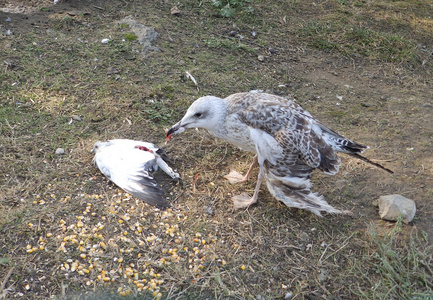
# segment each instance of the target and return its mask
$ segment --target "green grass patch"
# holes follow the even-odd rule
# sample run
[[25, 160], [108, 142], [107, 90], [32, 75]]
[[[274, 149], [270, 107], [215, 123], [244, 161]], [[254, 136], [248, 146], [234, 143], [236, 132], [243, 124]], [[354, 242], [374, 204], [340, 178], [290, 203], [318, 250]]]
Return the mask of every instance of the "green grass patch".
[[235, 16], [239, 11], [247, 12], [248, 13], [252, 13], [254, 12], [254, 8], [250, 5], [248, 4], [253, 1], [251, 0], [210, 0], [210, 3], [219, 10], [219, 14], [223, 17], [227, 17], [227, 18]]
[[428, 244], [427, 233], [413, 230], [408, 238], [401, 237], [402, 226], [401, 222], [397, 222], [393, 229], [388, 233], [379, 232], [376, 225], [370, 226], [369, 233], [372, 245], [375, 251], [364, 256], [360, 259], [354, 257], [354, 276], [367, 283], [361, 288], [361, 281], [353, 285], [352, 289], [353, 293], [363, 299], [433, 299], [433, 246]]
[[382, 32], [357, 26], [350, 26], [344, 25], [336, 21], [332, 22], [326, 21], [310, 21], [302, 28], [297, 31], [298, 35], [306, 39], [308, 45], [317, 49], [327, 51], [337, 51], [347, 55], [352, 55], [361, 56], [369, 59], [395, 63], [410, 62], [414, 61], [416, 57], [416, 45], [411, 41], [397, 34]]
[[255, 49], [237, 40], [228, 38], [217, 38], [211, 37], [213, 38], [205, 39], [204, 41], [206, 45], [210, 48], [214, 49], [223, 48], [229, 49], [233, 51], [241, 50], [249, 52], [255, 52]]
[[344, 51], [358, 53], [371, 59], [377, 59], [389, 62], [397, 62], [395, 63], [413, 61], [415, 58], [415, 45], [410, 41], [396, 34], [392, 34], [377, 32], [372, 30], [356, 27], [345, 32], [344, 38], [347, 42], [343, 47]]
[[134, 41], [137, 40], [138, 37], [136, 37], [138, 36], [132, 33], [128, 33], [126, 34], [125, 35], [125, 39], [130, 41]]

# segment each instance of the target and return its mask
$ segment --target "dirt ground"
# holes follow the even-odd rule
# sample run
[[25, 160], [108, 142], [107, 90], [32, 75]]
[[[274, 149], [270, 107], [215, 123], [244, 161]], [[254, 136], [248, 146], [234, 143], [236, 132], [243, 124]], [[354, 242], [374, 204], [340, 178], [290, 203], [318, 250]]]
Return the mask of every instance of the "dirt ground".
[[[45, 299], [49, 298], [102, 299], [119, 295], [133, 298], [214, 299], [387, 299], [386, 291], [396, 286], [392, 299], [410, 289], [401, 282], [386, 281], [388, 275], [373, 267], [385, 265], [376, 239], [389, 236], [396, 223], [381, 220], [373, 203], [382, 195], [399, 194], [416, 201], [417, 211], [413, 222], [399, 226], [392, 244], [397, 249], [412, 245], [414, 232], [423, 237], [425, 261], [431, 261], [433, 233], [432, 79], [432, 7], [416, 1], [411, 11], [400, 2], [338, 1], [251, 1], [256, 14], [252, 17], [238, 9], [236, 17], [224, 18], [208, 2], [140, 1], [18, 1], [0, 0], [1, 106], [1, 198], [0, 299]], [[329, 215], [319, 218], [307, 212], [288, 208], [274, 200], [263, 185], [258, 204], [246, 210], [233, 210], [230, 196], [242, 191], [253, 192], [256, 180], [233, 187], [222, 178], [231, 168], [245, 173], [253, 156], [215, 139], [202, 130], [192, 130], [176, 137], [164, 146], [164, 130], [178, 121], [193, 100], [207, 94], [221, 96], [256, 89], [297, 99], [298, 103], [331, 128], [371, 148], [364, 155], [396, 172], [392, 175], [342, 154], [342, 167], [336, 176], [315, 173], [313, 179], [314, 190], [324, 195], [330, 204], [339, 209], [353, 211], [353, 217]], [[91, 163], [93, 142], [112, 138], [146, 139], [165, 148], [183, 179], [183, 187], [159, 173], [155, 175], [166, 191], [174, 208], [163, 213], [123, 193], [105, 179]], [[415, 59], [409, 62], [380, 59], [343, 48], [323, 49], [313, 46], [311, 36], [302, 34], [311, 20], [320, 20], [327, 16], [329, 20], [361, 24], [367, 28], [380, 28], [416, 38]], [[115, 23], [127, 16], [155, 29], [159, 35], [152, 44], [155, 48], [143, 54], [141, 44], [125, 38], [130, 28]], [[184, 75], [187, 70], [197, 79], [198, 87]], [[66, 150], [64, 157], [53, 154], [60, 146]], [[112, 41], [107, 45], [100, 43], [104, 37]], [[331, 41], [336, 32], [325, 32]], [[175, 5], [180, 15], [171, 14]], [[371, 228], [380, 233], [375, 238]]]

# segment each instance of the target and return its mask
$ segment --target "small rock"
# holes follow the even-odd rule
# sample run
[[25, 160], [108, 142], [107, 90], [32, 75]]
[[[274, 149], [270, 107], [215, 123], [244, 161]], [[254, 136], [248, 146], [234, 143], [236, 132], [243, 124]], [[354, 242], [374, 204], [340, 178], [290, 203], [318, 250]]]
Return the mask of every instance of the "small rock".
[[293, 293], [291, 292], [287, 292], [284, 297], [285, 300], [289, 300], [293, 298]]
[[151, 43], [158, 37], [158, 33], [153, 27], [149, 27], [142, 24], [136, 21], [133, 16], [128, 16], [121, 20], [116, 23], [121, 24], [127, 24], [133, 33], [137, 36], [137, 40], [143, 47], [142, 53], [145, 54], [150, 50], [155, 51], [159, 51], [157, 47], [151, 45]]
[[71, 118], [76, 121], [81, 121], [82, 120], [80, 116], [76, 115], [71, 115]]
[[203, 208], [204, 212], [212, 216], [214, 216], [214, 209], [213, 211], [212, 207], [208, 206], [204, 206]]
[[171, 15], [178, 16], [180, 16], [181, 12], [179, 8], [177, 6], [173, 6], [171, 9]]
[[101, 43], [106, 44], [111, 40], [107, 38], [105, 38], [101, 40]]
[[306, 232], [301, 232], [299, 236], [299, 239], [304, 242], [305, 242], [309, 241], [310, 237], [309, 236]]
[[111, 66], [107, 68], [107, 75], [118, 74], [121, 72], [115, 68]]
[[381, 196], [379, 199], [379, 213], [381, 218], [385, 220], [393, 221], [397, 221], [401, 217], [403, 217], [403, 222], [407, 224], [412, 221], [414, 217], [416, 212], [416, 208], [414, 200], [409, 199], [397, 194], [392, 195]]
[[56, 155], [64, 155], [65, 154], [65, 150], [62, 148], [58, 148], [55, 152]]
[[327, 272], [325, 269], [321, 269], [320, 274], [319, 272], [318, 278], [320, 282], [324, 282], [328, 277]]
[[275, 54], [276, 52], [277, 51], [273, 48], [268, 48], [269, 55], [270, 54]]
[[259, 61], [263, 62], [265, 59], [266, 58], [262, 55], [258, 55], [258, 57], [257, 57]]

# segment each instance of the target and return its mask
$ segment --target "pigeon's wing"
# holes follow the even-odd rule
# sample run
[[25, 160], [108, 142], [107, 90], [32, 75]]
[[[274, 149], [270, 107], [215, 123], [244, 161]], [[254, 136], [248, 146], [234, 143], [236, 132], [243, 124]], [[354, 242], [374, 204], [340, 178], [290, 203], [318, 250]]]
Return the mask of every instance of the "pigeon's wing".
[[143, 170], [140, 172], [135, 174], [130, 172], [125, 176], [118, 178], [116, 176], [112, 177], [112, 181], [124, 190], [130, 194], [140, 199], [149, 204], [161, 209], [164, 209], [170, 206], [168, 202], [164, 197], [165, 193], [160, 186], [151, 175], [148, 171]]
[[113, 143], [111, 146], [105, 147], [96, 153], [95, 158], [95, 163], [104, 175], [121, 188], [132, 195], [146, 202], [159, 208], [165, 208], [170, 206], [164, 197], [164, 192], [158, 184], [150, 174], [155, 169], [156, 163], [156, 158], [154, 154], [150, 152], [141, 150], [122, 143]]

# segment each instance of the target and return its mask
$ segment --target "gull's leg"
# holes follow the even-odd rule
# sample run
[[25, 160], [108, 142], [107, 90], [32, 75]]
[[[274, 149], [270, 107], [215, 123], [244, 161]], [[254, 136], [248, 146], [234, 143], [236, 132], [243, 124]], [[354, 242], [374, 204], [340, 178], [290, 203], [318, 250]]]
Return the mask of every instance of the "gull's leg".
[[234, 170], [231, 170], [229, 174], [224, 176], [227, 180], [228, 179], [231, 184], [244, 182], [249, 180], [254, 167], [258, 164], [258, 157], [256, 154], [251, 165], [245, 176], [242, 176], [241, 174]]
[[[257, 182], [253, 196], [254, 197], [249, 197], [245, 192], [240, 195], [232, 197], [232, 200], [234, 204], [234, 208], [238, 209], [245, 208], [246, 208], [253, 204], [257, 202], [259, 190], [264, 177], [263, 165], [260, 165], [260, 171], [258, 177]], [[256, 164], [257, 163], [257, 159], [255, 159]]]

